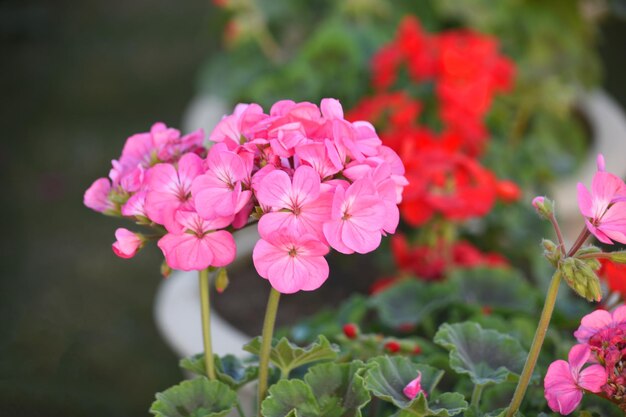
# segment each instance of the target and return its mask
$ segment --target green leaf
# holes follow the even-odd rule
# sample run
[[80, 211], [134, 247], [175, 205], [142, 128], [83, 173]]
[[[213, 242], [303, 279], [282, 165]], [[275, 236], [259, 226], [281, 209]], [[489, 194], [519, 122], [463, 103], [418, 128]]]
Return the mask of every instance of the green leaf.
[[[447, 393], [437, 396], [433, 396], [434, 389], [443, 376], [443, 372], [427, 365], [411, 362], [408, 358], [396, 356], [392, 357], [385, 356], [372, 359], [368, 362], [369, 368], [365, 376], [365, 387], [375, 396], [381, 399], [392, 403], [402, 410], [395, 414], [399, 417], [412, 416], [433, 416], [446, 417], [456, 415], [464, 411], [468, 405], [461, 394], [455, 393]], [[429, 399], [422, 393], [412, 400], [404, 395], [403, 391], [407, 384], [417, 377], [420, 372], [422, 376], [422, 386]]]
[[262, 414], [267, 417], [283, 417], [287, 416], [302, 417], [322, 417], [321, 411], [311, 388], [303, 380], [281, 380], [269, 388], [269, 395], [262, 403]]
[[443, 283], [427, 283], [413, 279], [409, 279], [401, 282], [384, 291], [377, 294], [371, 299], [371, 305], [377, 312], [383, 324], [393, 328], [399, 328], [406, 325], [414, 326], [420, 323], [434, 311], [448, 305], [454, 301], [456, 297], [448, 284]]
[[517, 380], [525, 362], [527, 354], [515, 338], [490, 329], [484, 329], [475, 322], [465, 322], [452, 325], [445, 323], [440, 327], [433, 341], [450, 351], [450, 367], [458, 373], [464, 373], [469, 375], [473, 383], [481, 385], [492, 383], [498, 383]]
[[[319, 335], [317, 341], [304, 348], [298, 346], [290, 342], [284, 337], [277, 341], [273, 341], [273, 345], [270, 352], [270, 361], [281, 370], [282, 376], [286, 378], [292, 370], [298, 367], [318, 361], [323, 360], [330, 360], [336, 358], [339, 350], [337, 346], [331, 344], [326, 337]], [[256, 355], [260, 355], [261, 345], [261, 338], [257, 337], [243, 347], [244, 350]]]
[[303, 417], [361, 417], [361, 410], [370, 400], [370, 395], [364, 387], [364, 382], [361, 374], [364, 369], [364, 365], [360, 360], [344, 364], [320, 364], [309, 369], [303, 381], [298, 379], [280, 381], [269, 389], [269, 396], [263, 401], [262, 406], [263, 415], [267, 417], [282, 417], [286, 416]]
[[518, 311], [532, 314], [535, 310], [536, 293], [517, 270], [500, 268], [483, 268], [459, 269], [454, 271], [451, 276], [450, 281], [456, 288], [463, 303], [481, 307], [486, 306], [507, 311]]
[[[245, 366], [240, 359], [233, 355], [229, 354], [220, 358], [218, 355], [214, 355], [216, 375], [217, 379], [236, 391], [245, 384], [257, 378], [258, 374], [258, 366]], [[199, 354], [186, 358], [180, 360], [179, 366], [184, 369], [202, 376], [206, 376], [206, 369], [203, 354]]]
[[365, 370], [365, 366], [363, 362], [359, 361], [355, 361], [346, 364], [326, 363], [317, 365], [309, 369], [304, 379], [311, 387], [316, 398], [317, 398], [322, 410], [329, 410], [331, 406], [339, 406], [343, 412], [337, 416], [344, 417], [361, 417], [361, 410], [371, 399], [369, 392], [365, 388], [364, 381], [362, 374]]
[[204, 377], [182, 382], [181, 384], [174, 386], [161, 393], [156, 393], [156, 399], [149, 411], [157, 417], [221, 417], [227, 415], [237, 402], [237, 398], [236, 393], [225, 384], [218, 381], [210, 381]]
[[421, 417], [425, 416], [446, 417], [454, 416], [461, 413], [468, 408], [468, 404], [460, 393], [445, 393], [430, 401], [427, 400], [423, 393], [422, 393], [405, 408], [396, 413], [396, 417]]

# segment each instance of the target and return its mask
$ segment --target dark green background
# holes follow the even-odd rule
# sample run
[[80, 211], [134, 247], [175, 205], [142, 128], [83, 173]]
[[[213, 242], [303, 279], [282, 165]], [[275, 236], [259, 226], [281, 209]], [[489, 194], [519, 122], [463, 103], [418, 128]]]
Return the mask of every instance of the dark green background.
[[[160, 1], [0, 1], [1, 72], [0, 165], [3, 179], [0, 302], [0, 416], [145, 416], [154, 394], [181, 379], [175, 355], [167, 348], [155, 329], [152, 312], [154, 293], [161, 278], [158, 272], [159, 254], [152, 247], [130, 262], [115, 257], [110, 250], [117, 221], [98, 215], [82, 206], [82, 194], [95, 178], [108, 174], [111, 159], [117, 156], [128, 134], [146, 130], [157, 119], [178, 127], [184, 108], [194, 92], [196, 73], [219, 42], [212, 27], [219, 19], [208, 0]], [[602, 27], [606, 88], [626, 105], [625, 59], [626, 29], [623, 22], [611, 19]]]

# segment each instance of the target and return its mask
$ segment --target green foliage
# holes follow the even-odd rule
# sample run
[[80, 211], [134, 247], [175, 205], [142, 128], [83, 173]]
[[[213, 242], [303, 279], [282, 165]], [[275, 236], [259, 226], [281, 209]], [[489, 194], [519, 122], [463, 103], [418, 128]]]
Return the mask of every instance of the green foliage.
[[[242, 361], [234, 355], [229, 354], [222, 357], [214, 354], [216, 376], [218, 380], [224, 383], [234, 390], [238, 390], [242, 386], [258, 377], [258, 366], [244, 365]], [[181, 359], [179, 365], [181, 368], [201, 376], [206, 376], [206, 368], [203, 354], [198, 354], [190, 357]]]
[[210, 381], [204, 377], [183, 382], [162, 392], [156, 394], [156, 399], [149, 411], [157, 417], [221, 417], [226, 415], [235, 407], [237, 400], [236, 393], [225, 384], [218, 381]]
[[452, 303], [458, 297], [448, 285], [430, 283], [409, 279], [401, 282], [371, 297], [371, 305], [377, 312], [383, 324], [392, 328], [399, 328], [405, 326], [416, 326], [432, 313]]
[[537, 297], [535, 292], [523, 277], [519, 271], [511, 268], [494, 268], [478, 267], [480, 268], [461, 269], [455, 270], [449, 277], [463, 303], [480, 307], [486, 306], [507, 312], [522, 312], [531, 314], [537, 309], [536, 301]]
[[281, 380], [270, 388], [268, 397], [263, 401], [262, 406], [263, 415], [270, 417], [281, 417], [291, 415], [295, 417], [360, 417], [362, 408], [370, 401], [370, 395], [364, 387], [364, 382], [361, 375], [364, 370], [364, 364], [358, 360], [351, 363], [337, 364], [332, 363], [320, 364], [310, 368], [303, 380]]
[[[414, 363], [403, 357], [397, 357], [381, 356], [368, 361], [369, 368], [365, 377], [365, 386], [376, 397], [393, 404], [401, 410], [395, 415], [399, 417], [412, 416], [437, 416], [444, 417], [456, 415], [464, 411], [468, 405], [461, 394], [455, 393], [445, 393], [438, 396], [433, 395], [435, 388], [443, 376], [443, 372], [427, 365]], [[427, 393], [429, 400], [422, 392], [415, 399], [409, 399], [404, 395], [403, 390], [407, 384], [417, 377], [421, 373], [423, 390]]]
[[445, 323], [441, 326], [435, 336], [434, 341], [450, 351], [450, 367], [458, 373], [468, 374], [474, 384], [481, 385], [493, 383], [497, 384], [507, 381], [516, 381], [521, 372], [525, 362], [527, 354], [516, 339], [493, 330], [486, 330], [476, 323], [466, 322], [452, 325]]
[[[273, 341], [270, 353], [270, 362], [281, 370], [281, 375], [287, 378], [292, 370], [301, 366], [322, 360], [331, 360], [336, 358], [338, 353], [338, 347], [331, 344], [326, 337], [319, 335], [317, 341], [304, 348], [297, 346], [284, 337], [277, 341]], [[259, 355], [261, 348], [261, 337], [257, 337], [244, 346], [244, 350], [255, 355]]]

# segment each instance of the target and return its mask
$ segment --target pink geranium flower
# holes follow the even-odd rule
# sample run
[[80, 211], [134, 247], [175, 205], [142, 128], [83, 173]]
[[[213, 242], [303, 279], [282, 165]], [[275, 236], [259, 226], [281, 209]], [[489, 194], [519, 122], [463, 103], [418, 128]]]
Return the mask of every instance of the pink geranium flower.
[[248, 178], [249, 174], [246, 170], [246, 165], [243, 159], [235, 153], [230, 151], [223, 145], [217, 144], [210, 149], [206, 162], [207, 170], [205, 174], [197, 177], [194, 181], [191, 188], [197, 212], [204, 218], [223, 217], [233, 216], [242, 209], [250, 199], [251, 191], [242, 189], [242, 181]]
[[271, 207], [274, 211], [265, 214], [261, 217], [258, 228], [261, 236], [266, 236], [286, 227], [297, 234], [310, 234], [324, 241], [322, 226], [330, 217], [331, 206], [333, 197], [331, 193], [320, 193], [321, 184], [319, 176], [315, 170], [308, 166], [301, 166], [295, 170], [292, 180], [283, 170], [275, 170], [267, 174], [260, 183], [257, 192], [257, 199], [262, 206]]
[[626, 306], [620, 306], [611, 313], [605, 310], [597, 310], [585, 316], [581, 320], [581, 324], [578, 329], [573, 334], [580, 343], [587, 343], [594, 335], [603, 330], [617, 327], [626, 323]]
[[578, 201], [580, 210], [584, 217], [588, 230], [604, 243], [611, 244], [615, 241], [626, 244], [626, 186], [622, 180], [613, 174], [604, 171], [604, 161], [601, 154], [598, 159], [598, 165], [599, 171], [595, 173], [592, 183], [591, 192], [581, 183], [578, 184]]
[[372, 251], [380, 245], [381, 239], [381, 231], [386, 222], [386, 209], [385, 205], [378, 195], [374, 184], [368, 177], [356, 181], [347, 188], [337, 187], [334, 195], [330, 220], [324, 224], [323, 229], [325, 237], [332, 247], [341, 253], [348, 254], [356, 252], [364, 254]]
[[177, 210], [174, 217], [181, 229], [172, 231], [159, 240], [158, 245], [165, 257], [167, 263], [171, 268], [188, 271], [205, 269], [209, 266], [223, 267], [229, 264], [234, 260], [236, 253], [236, 246], [233, 236], [228, 232], [220, 229], [230, 225], [231, 218], [216, 218], [209, 220], [203, 219], [195, 211]]
[[273, 288], [282, 293], [287, 294], [303, 290], [311, 291], [320, 287], [328, 277], [329, 271], [328, 263], [324, 257], [329, 251], [328, 247], [313, 236], [306, 234], [302, 235], [291, 232], [287, 229], [283, 229], [258, 241], [253, 252], [253, 261], [256, 269], [260, 276], [269, 280]]
[[404, 395], [410, 400], [412, 400], [419, 395], [420, 391], [426, 398], [427, 394], [423, 389], [421, 385], [422, 374], [419, 371], [417, 377], [407, 384], [403, 391]]
[[552, 363], [549, 367], [544, 381], [545, 397], [548, 402], [549, 407], [554, 411], [564, 415], [570, 414], [579, 404], [582, 399], [583, 389], [595, 393], [600, 392], [601, 388], [607, 381], [607, 374], [604, 368], [600, 365], [596, 364], [592, 365], [581, 371], [582, 368], [589, 359], [591, 351], [587, 345], [580, 344], [574, 346], [570, 351], [568, 357], [568, 362], [562, 360], [558, 360]]
[[187, 153], [178, 162], [177, 166], [170, 164], [158, 164], [151, 168], [149, 172], [149, 177], [147, 181], [148, 190], [145, 199], [145, 210], [151, 220], [160, 224], [165, 224], [166, 220], [165, 215], [168, 211], [172, 211], [185, 205], [189, 200], [193, 180], [203, 172], [202, 163], [202, 159], [193, 153]]
[[120, 257], [126, 259], [134, 257], [138, 250], [140, 249], [144, 242], [140, 235], [134, 233], [124, 228], [118, 228], [115, 233], [116, 241], [112, 244], [112, 248], [115, 254]]

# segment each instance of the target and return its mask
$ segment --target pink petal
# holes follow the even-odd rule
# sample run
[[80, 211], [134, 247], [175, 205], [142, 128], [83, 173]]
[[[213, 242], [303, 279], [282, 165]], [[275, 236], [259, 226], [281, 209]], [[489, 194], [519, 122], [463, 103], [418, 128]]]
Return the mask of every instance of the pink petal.
[[612, 314], [612, 321], [614, 325], [618, 325], [624, 323], [626, 323], [626, 305], [622, 305], [615, 309]]
[[93, 210], [99, 212], [103, 212], [113, 207], [107, 198], [111, 189], [111, 184], [108, 178], [100, 178], [95, 181], [85, 192], [83, 201], [84, 205]]
[[231, 233], [222, 230], [210, 233], [209, 233], [204, 236], [202, 240], [209, 246], [213, 254], [213, 259], [210, 266], [223, 267], [233, 262], [236, 255], [236, 245], [233, 237]]
[[376, 231], [372, 231], [366, 230], [356, 225], [351, 221], [349, 220], [344, 222], [341, 237], [342, 242], [348, 247], [358, 253], [364, 254], [373, 251], [380, 245], [381, 239], [381, 234], [380, 229]]
[[421, 385], [421, 379], [422, 377], [421, 372], [418, 372], [418, 376], [407, 384], [403, 390], [403, 394], [409, 399], [412, 400], [419, 395], [420, 392], [423, 392], [425, 397], [427, 394], [423, 389]]
[[312, 168], [308, 166], [301, 166], [295, 170], [293, 178], [293, 183], [291, 187], [292, 193], [292, 197], [301, 205], [314, 200], [319, 196], [320, 190], [320, 178], [318, 173]]
[[604, 207], [607, 207], [603, 204], [609, 205], [607, 204], [612, 201], [615, 195], [624, 191], [624, 182], [618, 177], [613, 174], [606, 172], [596, 172], [592, 181], [592, 186], [591, 191], [594, 200], [602, 202]]
[[613, 243], [609, 237], [601, 230], [592, 225], [590, 221], [587, 219], [585, 219], [585, 223], [588, 229], [597, 239], [606, 244], [613, 244]]
[[290, 197], [292, 186], [291, 181], [288, 174], [281, 170], [276, 170], [271, 172], [270, 172], [263, 178], [258, 187], [257, 194], [257, 199], [262, 205], [278, 209], [288, 207], [291, 201]]
[[589, 339], [601, 329], [610, 327], [612, 325], [613, 321], [611, 314], [605, 310], [597, 310], [585, 316], [581, 320], [581, 324], [578, 329], [574, 333], [574, 337], [581, 343], [587, 343]]
[[592, 199], [591, 195], [587, 189], [582, 183], [578, 183], [577, 186], [578, 196], [578, 200], [579, 208], [584, 217], [594, 218], [594, 214], [592, 210]]
[[568, 361], [573, 371], [577, 374], [583, 366], [588, 360], [590, 356], [591, 351], [588, 345], [582, 344], [577, 344], [572, 347], [568, 355]]
[[343, 119], [344, 115], [342, 107], [340, 103], [337, 99], [326, 98], [321, 101], [320, 107], [323, 117], [330, 119]]
[[188, 153], [183, 155], [178, 162], [178, 176], [181, 184], [185, 190], [190, 190], [192, 182], [196, 177], [204, 172], [202, 159], [194, 153]]
[[343, 242], [342, 237], [342, 231], [344, 224], [344, 220], [338, 219], [340, 220], [332, 220], [328, 222], [324, 223], [323, 228], [324, 235], [331, 247], [341, 253], [346, 254], [350, 254], [354, 253], [354, 250], [350, 248]]
[[268, 271], [269, 267], [280, 259], [286, 256], [286, 254], [264, 239], [259, 239], [253, 250], [253, 261], [255, 268], [261, 277], [268, 279]]
[[545, 397], [550, 408], [554, 411], [564, 414], [568, 414], [576, 408], [582, 398], [582, 392], [574, 380], [571, 371], [570, 365], [566, 362], [562, 360], [557, 360], [550, 365], [547, 371], [544, 381]]
[[607, 383], [607, 374], [605, 368], [600, 365], [596, 364], [588, 367], [581, 372], [579, 376], [578, 383], [580, 387], [595, 393], [600, 392], [602, 387]]
[[207, 268], [211, 263], [213, 259], [213, 254], [209, 245], [204, 242], [194, 235], [186, 233], [180, 234], [174, 234], [168, 233], [157, 242], [165, 257], [167, 264], [173, 269], [177, 269], [186, 271], [195, 270], [201, 270]]
[[259, 233], [262, 238], [269, 238], [283, 228], [293, 229], [296, 233], [302, 233], [302, 230], [299, 230], [299, 225], [297, 220], [293, 213], [289, 212], [271, 212], [263, 215], [259, 221], [258, 226]]
[[268, 278], [273, 288], [284, 294], [289, 294], [294, 293], [302, 289], [303, 284], [309, 279], [309, 273], [305, 265], [300, 262], [297, 262], [295, 257], [287, 255], [280, 258], [274, 263], [269, 266], [268, 271]]

